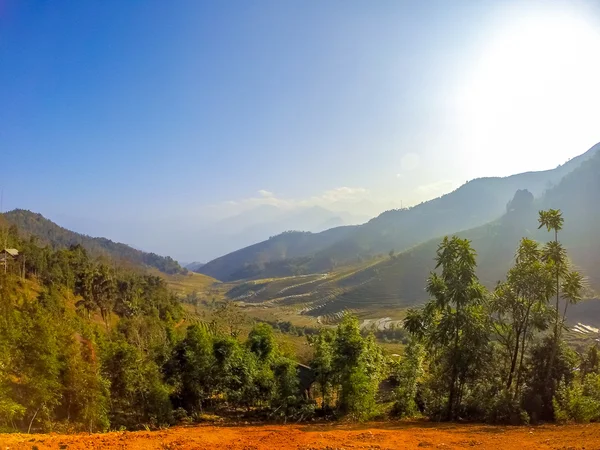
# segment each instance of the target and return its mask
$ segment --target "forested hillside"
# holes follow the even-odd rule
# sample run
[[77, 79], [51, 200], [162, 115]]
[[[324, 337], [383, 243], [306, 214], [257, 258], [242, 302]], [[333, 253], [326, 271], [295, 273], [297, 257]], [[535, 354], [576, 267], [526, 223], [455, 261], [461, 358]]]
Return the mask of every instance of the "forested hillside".
[[221, 313], [213, 322], [205, 323], [186, 313], [176, 297], [161, 278], [96, 260], [80, 245], [57, 249], [38, 246], [34, 238], [22, 239], [13, 227], [4, 237], [9, 247], [19, 249], [19, 257], [8, 258], [6, 270], [0, 270], [0, 431], [30, 431], [83, 430], [91, 432], [115, 429], [165, 426], [180, 420], [198, 419], [206, 407], [213, 410], [257, 406], [272, 412], [272, 417], [301, 416], [310, 410], [300, 395], [295, 363], [279, 351], [271, 329], [265, 325], [258, 325], [246, 337], [228, 321], [228, 315]]
[[[423, 415], [434, 420], [473, 420], [513, 424], [553, 420], [600, 420], [600, 363], [595, 345], [580, 356], [563, 343], [567, 307], [580, 301], [584, 293], [584, 280], [569, 262], [568, 253], [559, 239], [568, 225], [558, 209], [539, 212], [537, 221], [545, 234], [545, 245], [523, 237], [501, 283], [492, 291], [481, 284], [477, 276], [477, 257], [468, 239], [447, 236], [429, 249], [439, 270], [422, 284], [431, 299], [423, 308], [410, 310], [403, 323], [410, 339], [401, 359], [385, 357], [373, 334], [364, 335], [355, 316], [343, 315], [336, 328], [321, 328], [307, 338], [314, 351], [310, 367], [297, 365], [292, 354], [279, 348], [270, 325], [259, 323], [245, 336], [228, 321], [225, 312], [209, 323], [194, 320], [183, 308], [161, 278], [109, 265], [90, 257], [81, 245], [59, 250], [36, 245], [35, 239], [22, 239], [13, 228], [5, 238], [9, 246], [20, 249], [20, 256], [7, 259], [6, 271], [0, 271], [0, 429], [29, 431], [88, 430], [155, 428], [203, 420], [205, 412], [240, 415], [265, 420], [304, 420], [319, 416], [365, 419], [384, 416], [409, 417]], [[525, 210], [531, 195], [521, 191], [507, 217]]]
[[82, 246], [93, 255], [98, 256], [102, 255], [107, 256], [116, 261], [121, 261], [155, 268], [167, 274], [179, 273], [184, 271], [176, 261], [169, 257], [141, 251], [124, 244], [115, 242], [105, 238], [88, 236], [68, 230], [52, 222], [41, 215], [25, 210], [17, 209], [3, 214], [4, 218], [10, 223], [17, 226], [22, 233], [34, 236], [44, 244], [48, 244], [56, 248], [66, 248], [78, 244]]
[[[561, 233], [561, 239], [574, 263], [588, 279], [591, 288], [600, 293], [600, 201], [600, 152], [561, 180], [558, 185], [548, 190], [541, 198], [537, 199], [527, 191], [518, 191], [512, 201], [507, 205], [505, 214], [498, 219], [479, 227], [454, 233], [458, 236], [470, 240], [478, 258], [477, 274], [484, 285], [491, 288], [499, 281], [511, 265], [514, 255], [514, 247], [523, 236], [542, 241], [547, 233], [535, 226], [537, 213], [541, 209], [560, 209], [569, 219]], [[440, 237], [430, 240], [356, 273], [344, 280], [348, 288], [322, 302], [315, 296], [314, 302], [323, 306], [313, 309], [310, 313], [316, 315], [335, 313], [349, 308], [358, 309], [379, 305], [387, 305], [391, 307], [406, 307], [424, 302], [428, 298], [424, 286], [429, 273], [436, 267], [432, 256]]]
[[[483, 225], [501, 216], [517, 190], [524, 189], [538, 197], [558, 184], [561, 179], [598, 153], [599, 143], [585, 153], [552, 170], [524, 173], [502, 178], [480, 178], [468, 182], [456, 190], [441, 197], [410, 208], [385, 212], [363, 225], [355, 227], [335, 228], [322, 233], [306, 235], [303, 239], [300, 252], [289, 249], [285, 237], [277, 237], [273, 243], [266, 241], [229, 254], [208, 263], [197, 271], [224, 281], [250, 277], [268, 277], [327, 271], [335, 266], [393, 250], [397, 253], [433, 238]], [[271, 251], [276, 243], [278, 251]], [[303, 257], [298, 261], [292, 261], [298, 257]]]

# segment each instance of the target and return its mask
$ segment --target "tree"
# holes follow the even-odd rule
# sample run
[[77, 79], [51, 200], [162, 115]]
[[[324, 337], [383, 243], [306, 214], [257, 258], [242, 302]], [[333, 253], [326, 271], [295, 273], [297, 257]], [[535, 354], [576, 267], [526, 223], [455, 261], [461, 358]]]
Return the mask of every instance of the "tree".
[[257, 374], [257, 359], [255, 355], [249, 352], [234, 338], [230, 336], [218, 336], [213, 343], [213, 352], [216, 362], [215, 367], [216, 373], [217, 387], [225, 396], [228, 402], [249, 407], [258, 399], [258, 394], [255, 383], [255, 379]]
[[395, 397], [394, 412], [401, 417], [413, 417], [419, 412], [416, 400], [418, 383], [423, 374], [423, 366], [424, 350], [419, 342], [415, 339], [411, 339], [409, 343], [406, 347], [402, 358], [397, 366], [395, 375], [398, 381], [398, 386], [395, 392]]
[[248, 349], [258, 357], [260, 361], [268, 361], [273, 356], [276, 351], [276, 345], [275, 338], [272, 327], [268, 324], [264, 323], [259, 323], [254, 326], [250, 332], [246, 344]]
[[[488, 329], [488, 314], [484, 307], [486, 289], [479, 283], [475, 273], [476, 266], [475, 253], [468, 240], [455, 237], [445, 237], [436, 252], [436, 269], [441, 268], [441, 273], [431, 273], [427, 283], [427, 292], [433, 297], [422, 310], [409, 312], [405, 320], [405, 327], [417, 338], [422, 339], [428, 351], [429, 366], [436, 375], [432, 382], [438, 384], [436, 389], [447, 394], [444, 417], [448, 420], [454, 420], [461, 405], [466, 386], [476, 378], [476, 373], [483, 369], [489, 336]], [[441, 414], [441, 410], [433, 415]]]
[[[569, 304], [577, 303], [581, 299], [583, 288], [583, 277], [578, 272], [569, 270], [569, 263], [566, 250], [558, 240], [558, 231], [562, 230], [564, 221], [560, 210], [551, 209], [539, 212], [539, 228], [545, 227], [549, 231], [554, 231], [554, 240], [547, 243], [544, 248], [542, 257], [544, 261], [551, 265], [551, 269], [554, 276], [556, 301], [555, 308], [554, 333], [552, 343], [552, 347], [546, 371], [546, 385], [548, 389], [546, 396], [546, 403], [550, 402], [556, 386], [548, 384], [552, 377], [553, 365], [554, 365]], [[560, 313], [560, 302], [561, 296], [565, 303], [562, 315]]]
[[61, 397], [62, 401], [60, 417], [65, 420], [74, 422], [82, 425], [87, 432], [104, 431], [109, 428], [108, 407], [108, 380], [101, 376], [99, 364], [96, 359], [96, 351], [93, 343], [88, 339], [80, 335], [65, 337], [63, 344], [63, 359], [60, 379], [63, 387]]
[[372, 335], [365, 339], [361, 334], [358, 319], [353, 315], [345, 314], [336, 330], [333, 357], [333, 366], [340, 388], [338, 408], [341, 412], [362, 419], [366, 419], [375, 412], [375, 396], [382, 372], [383, 360], [382, 352], [375, 343]]
[[219, 333], [228, 333], [230, 336], [235, 337], [239, 336], [243, 324], [246, 318], [239, 310], [239, 307], [235, 305], [235, 303], [231, 301], [215, 301], [213, 298], [211, 305], [214, 327]]
[[120, 338], [115, 338], [104, 350], [103, 375], [110, 383], [110, 421], [112, 426], [138, 427], [143, 424], [156, 426], [170, 423], [172, 419], [172, 407], [169, 397], [169, 388], [164, 382], [158, 366], [135, 347]]
[[174, 376], [178, 378], [177, 391], [178, 402], [190, 413], [201, 412], [204, 404], [211, 396], [215, 388], [214, 372], [213, 368], [215, 362], [212, 350], [212, 340], [204, 328], [197, 325], [192, 325], [187, 328], [185, 339], [174, 349]]
[[585, 378], [586, 375], [591, 374], [600, 374], [600, 356], [598, 353], [598, 349], [597, 345], [591, 345], [588, 349], [586, 354], [580, 366], [581, 378]]
[[23, 424], [23, 428], [30, 432], [35, 422], [42, 423], [44, 419], [50, 419], [53, 408], [60, 402], [60, 390], [59, 375], [60, 371], [59, 348], [57, 340], [56, 321], [38, 304], [34, 302], [26, 302], [23, 307], [19, 325], [20, 335], [16, 343], [15, 356], [11, 370], [12, 388], [15, 393], [17, 402], [25, 408], [24, 418], [27, 422]]
[[[558, 386], [561, 381], [568, 385], [573, 382], [578, 361], [577, 355], [564, 342], [560, 341], [551, 365], [550, 363], [555, 345], [553, 336], [548, 336], [532, 347], [529, 357], [527, 387], [524, 397], [524, 404], [534, 422], [541, 420], [553, 420], [555, 412], [553, 406], [553, 399]], [[548, 367], [550, 371], [550, 377], [548, 377]]]
[[303, 414], [308, 411], [302, 409], [303, 403], [299, 390], [299, 382], [296, 363], [288, 358], [279, 357], [273, 362], [274, 386], [275, 384], [271, 408], [274, 410], [274, 414], [284, 418], [286, 421], [288, 417], [300, 415], [299, 419], [303, 419]]
[[543, 256], [545, 261], [551, 264], [555, 280], [555, 293], [556, 297], [554, 330], [555, 342], [558, 340], [559, 330], [559, 312], [560, 290], [560, 277], [566, 273], [566, 267], [567, 261], [566, 252], [558, 240], [558, 232], [562, 229], [564, 222], [561, 211], [553, 209], [546, 211], [540, 211], [538, 220], [539, 224], [538, 229], [545, 227], [549, 232], [554, 230], [554, 241], [545, 245]]
[[108, 329], [110, 314], [111, 314], [115, 299], [115, 286], [112, 274], [109, 267], [103, 264], [101, 264], [94, 272], [92, 280], [92, 295], [95, 303], [100, 311], [103, 321]]
[[15, 344], [21, 331], [17, 325], [16, 312], [12, 304], [8, 286], [6, 279], [1, 279], [0, 282], [0, 427], [11, 427], [16, 429], [15, 422], [23, 418], [26, 411], [26, 407], [19, 403], [13, 390], [11, 379], [16, 367], [16, 351]]
[[334, 387], [334, 370], [333, 366], [334, 352], [334, 343], [335, 335], [330, 329], [321, 329], [317, 335], [313, 336], [307, 336], [308, 342], [314, 349], [314, 355], [311, 363], [311, 367], [315, 374], [315, 378], [318, 386], [320, 387], [322, 400], [320, 408], [325, 409], [330, 406], [330, 395]]
[[74, 291], [75, 294], [81, 296], [81, 300], [76, 303], [77, 307], [85, 310], [88, 320], [91, 314], [98, 308], [93, 295], [93, 268], [90, 264], [86, 264], [80, 271], [77, 278]]
[[547, 326], [547, 303], [554, 290], [551, 266], [542, 261], [542, 252], [537, 242], [527, 238], [523, 238], [516, 253], [514, 267], [509, 270], [506, 281], [498, 285], [492, 297], [491, 310], [495, 317], [493, 323], [498, 341], [503, 348], [509, 361], [505, 384], [506, 391], [513, 391], [513, 398], [517, 396], [521, 386], [524, 358], [529, 344], [533, 338], [535, 330], [544, 330]]

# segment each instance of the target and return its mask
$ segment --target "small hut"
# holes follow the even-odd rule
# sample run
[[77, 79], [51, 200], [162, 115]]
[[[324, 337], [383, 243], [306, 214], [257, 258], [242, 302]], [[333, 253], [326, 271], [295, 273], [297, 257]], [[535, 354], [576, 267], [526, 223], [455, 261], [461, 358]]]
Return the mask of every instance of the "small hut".
[[6, 268], [9, 262], [10, 261], [14, 260], [18, 257], [19, 253], [17, 249], [11, 248], [5, 248], [0, 251], [0, 267], [4, 267], [5, 272]]

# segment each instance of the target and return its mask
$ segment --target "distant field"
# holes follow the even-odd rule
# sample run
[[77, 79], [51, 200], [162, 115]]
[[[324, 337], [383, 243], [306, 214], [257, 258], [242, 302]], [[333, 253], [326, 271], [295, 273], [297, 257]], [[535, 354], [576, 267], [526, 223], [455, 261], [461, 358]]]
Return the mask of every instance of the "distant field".
[[190, 272], [187, 274], [182, 274], [172, 275], [160, 274], [166, 281], [169, 287], [177, 293], [183, 295], [190, 294], [193, 292], [197, 292], [200, 294], [204, 294], [216, 288], [220, 283], [213, 278], [206, 275]]
[[230, 288], [224, 294], [230, 299], [238, 302], [250, 313], [265, 315], [270, 309], [272, 314], [292, 317], [285, 320], [305, 325], [314, 324], [335, 324], [345, 312], [350, 312], [362, 317], [375, 319], [393, 316], [397, 318], [402, 315], [401, 293], [389, 288], [385, 293], [360, 290], [362, 286], [379, 278], [383, 270], [387, 269], [391, 262], [389, 258], [378, 257], [362, 263], [338, 268], [334, 271], [326, 273], [277, 278], [260, 279], [227, 284]]
[[[387, 258], [376, 258], [369, 261], [342, 267], [328, 273], [223, 283], [203, 274], [191, 273], [184, 275], [161, 275], [173, 291], [183, 298], [195, 292], [199, 301], [195, 305], [183, 303], [188, 315], [183, 324], [197, 322], [205, 324], [219, 318], [211, 308], [212, 301], [230, 300], [238, 306], [237, 310], [245, 317], [240, 327], [244, 335], [248, 332], [256, 320], [272, 323], [289, 322], [296, 327], [308, 327], [312, 329], [323, 327], [333, 327], [345, 312], [356, 314], [365, 326], [373, 324], [381, 330], [393, 322], [397, 325], [404, 315], [404, 309], [399, 309], [389, 303], [372, 302], [368, 296], [352, 301], [350, 297], [338, 302], [339, 297], [372, 277], [372, 268], [387, 261]], [[308, 346], [306, 337], [295, 334], [276, 331], [277, 340], [284, 350], [296, 354], [301, 362], [308, 362], [312, 355], [312, 349]], [[386, 354], [401, 354], [403, 346], [397, 343], [379, 341]]]

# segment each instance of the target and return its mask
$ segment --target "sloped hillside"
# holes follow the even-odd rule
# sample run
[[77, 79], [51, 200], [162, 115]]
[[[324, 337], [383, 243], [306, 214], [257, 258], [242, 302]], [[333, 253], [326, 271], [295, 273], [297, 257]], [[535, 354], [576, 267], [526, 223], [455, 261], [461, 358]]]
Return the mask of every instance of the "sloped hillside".
[[[593, 290], [600, 292], [600, 183], [600, 153], [584, 163], [539, 199], [534, 199], [532, 194], [524, 190], [518, 191], [506, 207], [507, 212], [500, 218], [478, 227], [452, 234], [469, 239], [477, 253], [478, 277], [490, 289], [504, 276], [513, 263], [514, 253], [520, 239], [526, 236], [544, 242], [552, 238], [545, 229], [538, 229], [538, 213], [540, 209], [556, 208], [563, 210], [566, 225], [559, 235], [575, 265], [586, 275]], [[326, 275], [322, 280], [308, 282], [286, 290], [285, 295], [273, 293], [271, 287], [278, 285], [276, 279], [257, 287], [251, 296], [253, 303], [262, 302], [295, 308], [297, 313], [318, 317], [320, 321], [335, 319], [344, 311], [389, 311], [401, 309], [422, 303], [428, 299], [425, 290], [427, 277], [435, 267], [435, 252], [443, 236], [438, 236], [392, 257], [387, 257], [348, 272], [343, 276]], [[572, 308], [571, 314], [578, 314], [589, 309], [589, 305], [582, 305], [578, 308]], [[237, 300], [247, 301], [242, 297]]]
[[43, 242], [57, 248], [67, 248], [73, 245], [81, 245], [92, 254], [96, 256], [104, 255], [116, 260], [156, 268], [162, 272], [170, 274], [183, 273], [184, 269], [172, 258], [141, 251], [124, 244], [115, 242], [105, 238], [97, 237], [92, 237], [71, 231], [62, 227], [47, 219], [41, 215], [27, 210], [17, 209], [3, 214], [5, 221], [17, 227], [22, 234], [35, 236]]
[[540, 202], [540, 209], [557, 208], [562, 210], [565, 218], [565, 226], [560, 235], [575, 263], [588, 275], [590, 283], [593, 287], [600, 291], [600, 151], [594, 158], [584, 164], [577, 170], [567, 175], [557, 187], [548, 192]]
[[[560, 238], [567, 248], [574, 263], [588, 278], [591, 289], [600, 291], [600, 204], [600, 152], [566, 176], [559, 184], [548, 191], [541, 199], [535, 200], [522, 191], [517, 194], [509, 206], [507, 213], [499, 219], [483, 226], [453, 234], [470, 239], [477, 253], [478, 274], [482, 282], [490, 288], [503, 278], [513, 262], [514, 252], [521, 238], [527, 236], [543, 242], [552, 238], [544, 229], [538, 230], [537, 214], [540, 209], [554, 208], [563, 210], [566, 225], [560, 234]], [[373, 275], [369, 282], [349, 290], [329, 301], [318, 313], [330, 313], [351, 308], [367, 308], [373, 305], [388, 305], [396, 307], [406, 307], [425, 301], [427, 297], [424, 289], [429, 272], [434, 269], [435, 251], [442, 235], [406, 251], [389, 260], [365, 269]], [[365, 273], [356, 273], [354, 277], [369, 278]], [[352, 277], [347, 282], [353, 282]]]
[[[518, 189], [526, 189], [537, 198], [558, 184], [560, 180], [595, 155], [600, 147], [598, 143], [584, 154], [552, 170], [524, 173], [502, 178], [483, 178], [472, 180], [454, 191], [441, 197], [410, 208], [385, 212], [363, 225], [355, 227], [335, 228], [322, 233], [302, 235], [302, 241], [295, 235], [290, 245], [290, 236], [281, 236], [229, 254], [210, 262], [198, 271], [224, 281], [254, 277], [288, 276], [298, 273], [312, 273], [330, 270], [337, 264], [343, 264], [394, 250], [400, 252], [435, 237], [470, 229], [488, 223], [504, 214], [508, 203]], [[301, 262], [292, 260], [303, 256]]]
[[[259, 276], [283, 276], [294, 275], [303, 273], [301, 267], [305, 262], [301, 260], [294, 261], [294, 259], [312, 255], [326, 246], [350, 235], [356, 227], [352, 226], [345, 226], [331, 229], [320, 233], [300, 232], [286, 232], [267, 240], [218, 258], [200, 267], [197, 271], [223, 281], [228, 281]], [[278, 264], [283, 260], [289, 260], [287, 264]], [[327, 267], [330, 261], [322, 266]]]

